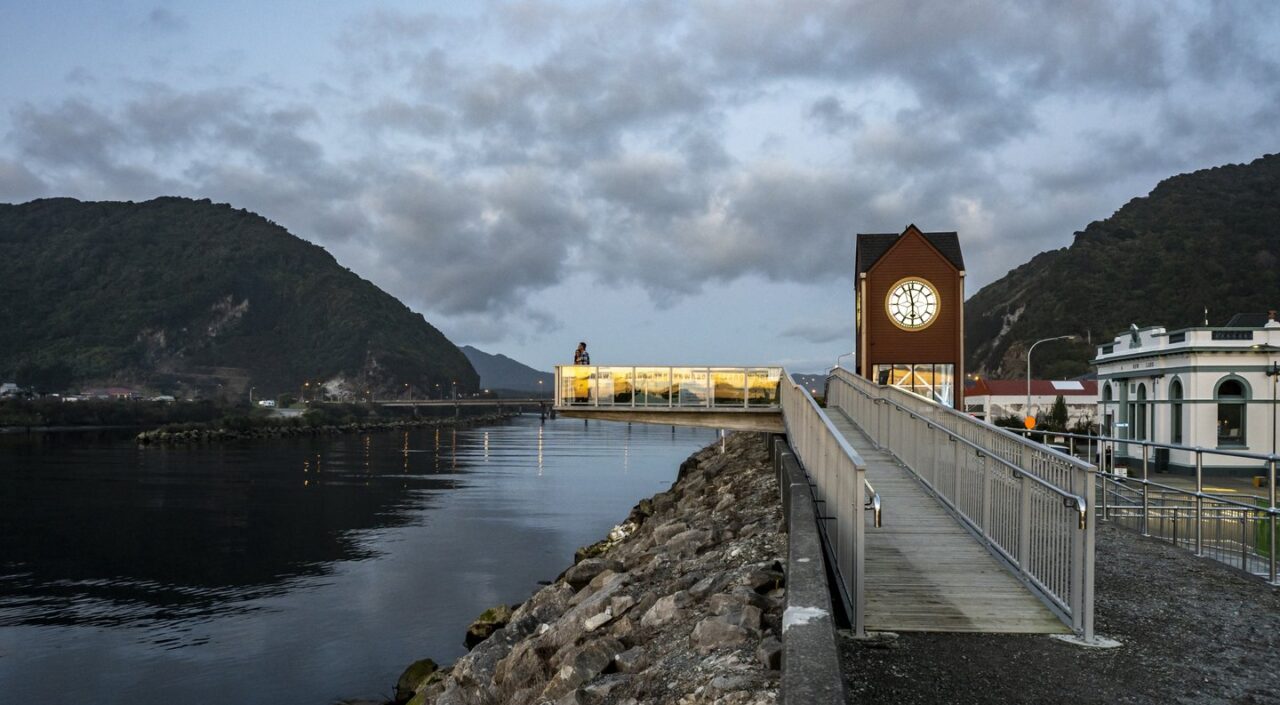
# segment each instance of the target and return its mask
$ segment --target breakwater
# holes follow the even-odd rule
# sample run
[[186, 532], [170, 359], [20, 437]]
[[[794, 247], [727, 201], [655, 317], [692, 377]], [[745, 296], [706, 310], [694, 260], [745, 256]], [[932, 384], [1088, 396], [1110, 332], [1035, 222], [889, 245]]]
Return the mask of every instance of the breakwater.
[[235, 425], [200, 424], [175, 428], [167, 427], [139, 433], [135, 439], [138, 444], [145, 445], [183, 444], [305, 436], [317, 436], [351, 434], [378, 431], [403, 430], [437, 426], [456, 427], [494, 423], [510, 417], [515, 413], [505, 411], [474, 416], [450, 418], [369, 419], [345, 423], [310, 423], [304, 418], [279, 419], [279, 423], [263, 423]]
[[580, 705], [696, 704], [763, 705], [776, 702], [781, 656], [781, 620], [785, 599], [786, 535], [770, 459], [763, 436], [739, 433], [729, 438], [722, 453], [719, 442], [686, 459], [672, 488], [638, 503], [627, 518], [600, 541], [577, 552], [574, 565], [519, 606], [489, 609], [467, 634], [474, 648], [449, 667], [441, 668], [427, 658], [410, 665], [397, 683], [393, 702], [414, 705], [573, 703]]

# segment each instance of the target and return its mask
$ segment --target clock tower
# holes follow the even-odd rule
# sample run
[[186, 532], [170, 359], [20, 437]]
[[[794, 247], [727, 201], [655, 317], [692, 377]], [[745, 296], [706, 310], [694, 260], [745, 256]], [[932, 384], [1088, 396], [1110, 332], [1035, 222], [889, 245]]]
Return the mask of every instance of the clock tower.
[[897, 386], [955, 408], [962, 408], [964, 371], [963, 320], [964, 264], [956, 232], [923, 232], [911, 224], [900, 234], [858, 234], [856, 248], [856, 305], [857, 373], [875, 382]]

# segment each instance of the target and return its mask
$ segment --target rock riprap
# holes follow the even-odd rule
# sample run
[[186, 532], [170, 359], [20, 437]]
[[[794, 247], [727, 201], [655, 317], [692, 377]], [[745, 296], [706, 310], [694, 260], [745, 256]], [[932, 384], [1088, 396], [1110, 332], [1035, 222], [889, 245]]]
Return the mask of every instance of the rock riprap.
[[777, 701], [786, 542], [776, 486], [764, 438], [754, 434], [730, 435], [722, 453], [719, 442], [698, 452], [681, 466], [679, 477], [670, 489], [642, 502], [604, 540], [577, 552], [575, 565], [510, 613], [490, 615], [507, 619], [505, 625], [494, 628], [475, 645], [449, 669], [434, 670], [434, 663], [415, 662], [399, 681], [396, 702], [418, 705], [701, 705], [766, 705]]

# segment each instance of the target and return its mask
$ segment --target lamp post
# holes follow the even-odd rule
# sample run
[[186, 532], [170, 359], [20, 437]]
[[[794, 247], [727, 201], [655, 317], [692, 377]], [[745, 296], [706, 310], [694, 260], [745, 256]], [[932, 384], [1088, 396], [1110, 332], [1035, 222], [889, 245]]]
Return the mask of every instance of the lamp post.
[[[1277, 416], [1276, 412], [1277, 396], [1277, 383], [1280, 379], [1280, 362], [1272, 360], [1265, 369], [1264, 374], [1271, 379], [1272, 384], [1271, 425], [1272, 429], [1271, 454], [1275, 456], [1277, 441]], [[1280, 350], [1280, 348], [1270, 344], [1255, 344], [1249, 347], [1255, 350], [1264, 351], [1270, 355], [1271, 351]]]
[[1028, 348], [1027, 355], [1026, 394], [1026, 406], [1024, 410], [1024, 419], [1031, 419], [1031, 356], [1032, 352], [1036, 346], [1042, 343], [1060, 340], [1073, 340], [1077, 337], [1074, 335], [1064, 335], [1037, 340]]

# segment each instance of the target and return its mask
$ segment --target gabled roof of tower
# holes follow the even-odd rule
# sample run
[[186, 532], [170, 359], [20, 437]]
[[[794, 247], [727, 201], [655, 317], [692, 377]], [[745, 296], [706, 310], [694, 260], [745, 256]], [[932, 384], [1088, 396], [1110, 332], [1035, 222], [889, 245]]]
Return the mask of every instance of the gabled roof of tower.
[[856, 271], [860, 274], [868, 271], [895, 243], [912, 230], [916, 230], [945, 258], [960, 271], [965, 270], [957, 232], [922, 232], [913, 224], [908, 226], [902, 233], [872, 234], [859, 233], [856, 237]]

